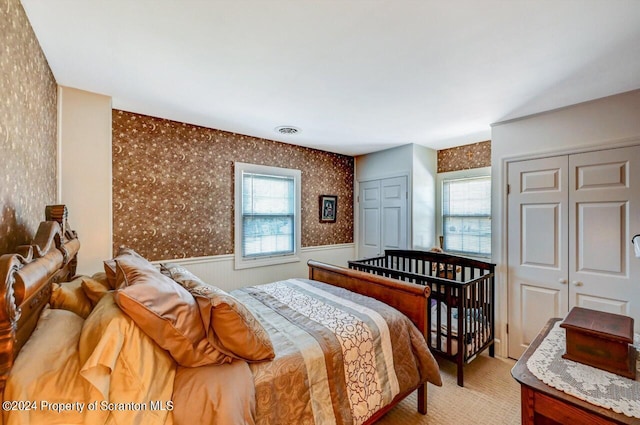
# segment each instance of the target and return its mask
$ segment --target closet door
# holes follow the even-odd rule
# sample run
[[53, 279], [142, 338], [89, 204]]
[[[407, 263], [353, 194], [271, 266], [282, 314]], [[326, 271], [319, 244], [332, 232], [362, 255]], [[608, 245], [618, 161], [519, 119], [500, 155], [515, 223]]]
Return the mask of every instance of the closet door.
[[640, 146], [625, 148], [571, 155], [569, 159], [570, 175], [569, 183], [570, 215], [569, 241], [570, 245], [569, 308], [577, 306], [631, 316], [635, 319], [637, 330], [640, 320], [640, 311], [637, 304], [640, 299], [640, 259], [635, 258], [631, 238], [640, 231]]
[[385, 249], [408, 249], [408, 205], [407, 180], [405, 176], [384, 179], [359, 182], [359, 215], [360, 219], [358, 253], [359, 258], [367, 258], [382, 255]]
[[634, 235], [640, 233], [640, 146], [637, 146], [510, 163], [508, 167], [508, 181], [509, 185], [507, 227], [509, 357], [518, 358], [549, 318], [562, 317], [573, 307], [577, 306], [634, 317], [636, 332], [640, 329], [640, 259], [636, 258], [631, 241]]
[[359, 185], [359, 239], [358, 254], [359, 258], [369, 258], [377, 256], [381, 251], [381, 211], [380, 180], [361, 182]]
[[508, 305], [509, 357], [518, 359], [550, 317], [563, 317], [567, 313], [568, 302], [567, 298], [568, 254], [567, 238], [568, 228], [568, 157], [562, 156], [508, 163], [508, 183], [509, 187], [508, 202]]
[[407, 177], [397, 177], [381, 180], [381, 191], [382, 227], [381, 231], [382, 239], [382, 249], [381, 254], [387, 249], [407, 249], [408, 232], [407, 213], [408, 194], [407, 189]]

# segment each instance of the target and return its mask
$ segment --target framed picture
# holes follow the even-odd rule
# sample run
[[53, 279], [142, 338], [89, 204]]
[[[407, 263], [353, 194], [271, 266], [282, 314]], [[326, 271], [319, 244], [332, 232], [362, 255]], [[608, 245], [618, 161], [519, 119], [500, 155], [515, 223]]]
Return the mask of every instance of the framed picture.
[[337, 210], [337, 195], [320, 195], [319, 200], [320, 222], [336, 222]]

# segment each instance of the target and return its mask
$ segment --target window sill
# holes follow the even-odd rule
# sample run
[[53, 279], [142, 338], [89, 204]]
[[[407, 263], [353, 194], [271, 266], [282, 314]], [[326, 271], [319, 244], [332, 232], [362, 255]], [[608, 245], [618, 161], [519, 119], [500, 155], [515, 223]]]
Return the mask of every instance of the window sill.
[[288, 256], [266, 257], [262, 258], [244, 259], [236, 255], [235, 262], [235, 270], [268, 266], [288, 263], [299, 262], [302, 260], [296, 255], [286, 255]]

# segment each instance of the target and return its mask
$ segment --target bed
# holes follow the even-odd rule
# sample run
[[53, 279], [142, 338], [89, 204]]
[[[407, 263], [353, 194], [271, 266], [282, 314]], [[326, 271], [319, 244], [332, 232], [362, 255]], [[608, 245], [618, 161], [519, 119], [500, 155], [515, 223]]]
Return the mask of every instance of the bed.
[[431, 349], [437, 356], [455, 362], [457, 366], [457, 385], [464, 386], [464, 365], [472, 361], [479, 354], [488, 348], [490, 356], [494, 357], [494, 264], [464, 257], [444, 253], [437, 250], [428, 251], [410, 250], [386, 250], [383, 256], [370, 258], [349, 262], [349, 268], [422, 285], [430, 289], [427, 341]]
[[76, 234], [68, 228], [65, 206], [49, 206], [32, 244], [0, 258], [0, 387], [3, 397], [3, 423], [62, 423], [175, 424], [200, 423], [251, 424], [303, 423], [372, 424], [413, 391], [418, 391], [418, 412], [427, 413], [427, 382], [441, 386], [439, 369], [426, 344], [428, 288], [310, 260], [308, 279], [289, 279], [226, 293], [206, 283], [178, 264], [164, 263], [159, 269], [131, 250], [122, 250], [93, 276], [74, 276], [80, 244]]

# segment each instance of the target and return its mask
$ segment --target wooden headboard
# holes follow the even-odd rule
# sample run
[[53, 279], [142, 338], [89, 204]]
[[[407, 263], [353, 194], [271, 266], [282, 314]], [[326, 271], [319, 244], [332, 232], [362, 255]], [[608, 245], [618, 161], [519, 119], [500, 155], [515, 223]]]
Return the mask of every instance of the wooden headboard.
[[32, 244], [19, 246], [16, 253], [1, 255], [0, 260], [0, 396], [4, 391], [6, 380], [17, 354], [34, 330], [41, 312], [49, 301], [52, 283], [70, 280], [75, 274], [78, 250], [80, 246], [76, 232], [68, 229], [66, 205], [52, 205], [45, 208], [45, 221], [41, 222]]

